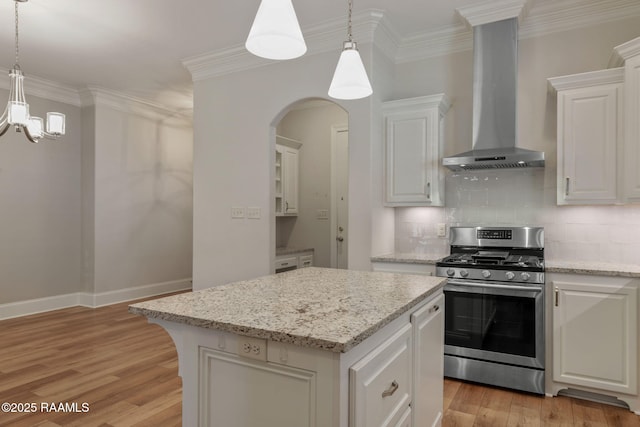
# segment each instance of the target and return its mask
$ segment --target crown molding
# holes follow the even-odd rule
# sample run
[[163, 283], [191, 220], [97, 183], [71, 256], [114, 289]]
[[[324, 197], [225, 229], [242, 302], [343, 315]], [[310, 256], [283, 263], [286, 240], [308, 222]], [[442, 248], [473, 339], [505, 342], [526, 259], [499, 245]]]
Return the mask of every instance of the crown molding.
[[[241, 71], [257, 68], [281, 62], [258, 57], [248, 52], [243, 45], [237, 45], [229, 48], [187, 58], [182, 61], [183, 65], [190, 71], [193, 80], [197, 81]], [[383, 10], [371, 9], [352, 16], [352, 32], [354, 40], [359, 44], [379, 42], [383, 52], [393, 58], [397, 49], [399, 38], [384, 16]], [[319, 54], [334, 51], [338, 54], [342, 49], [342, 45], [346, 38], [346, 29], [345, 20], [341, 18], [326, 21], [309, 28], [303, 32], [308, 49], [307, 55]], [[385, 28], [378, 35], [375, 30], [381, 27]]]
[[640, 15], [640, 3], [636, 0], [603, 0], [595, 1], [573, 0], [559, 0], [540, 4], [535, 3], [532, 7], [529, 14], [524, 21], [519, 31], [519, 39], [531, 38], [554, 33], [567, 31], [624, 19]]
[[[79, 91], [75, 88], [58, 83], [35, 76], [31, 75], [25, 75], [24, 83], [24, 87], [26, 95], [30, 95], [78, 107], [82, 106]], [[2, 89], [9, 90], [9, 77], [5, 79], [0, 79], [0, 86]], [[4, 68], [0, 68], [0, 73], [8, 76], [9, 70]]]
[[[473, 38], [468, 26], [518, 16], [520, 20], [519, 40], [620, 20], [634, 16], [640, 16], [640, 3], [636, 0], [560, 0], [539, 4], [530, 0], [500, 0], [457, 9], [461, 21], [460, 25], [444, 27], [428, 32], [414, 34], [403, 38], [399, 37], [397, 32], [381, 10], [370, 9], [353, 17], [354, 39], [361, 44], [371, 42], [396, 63], [405, 63], [471, 50], [473, 46]], [[182, 64], [191, 72], [193, 80], [196, 81], [268, 65], [275, 62], [256, 57], [247, 52], [242, 44], [229, 48], [185, 59]], [[342, 19], [328, 21], [304, 31], [310, 55], [338, 50], [344, 37], [344, 23]]]
[[636, 56], [640, 54], [640, 37], [634, 39], [622, 44], [615, 47], [610, 59], [609, 64], [609, 68], [619, 67], [623, 66], [627, 58]]
[[177, 111], [160, 104], [103, 88], [94, 86], [90, 86], [80, 91], [80, 95], [83, 107], [94, 106], [104, 106], [128, 114], [132, 114], [140, 116], [156, 121], [162, 121], [173, 120], [187, 124], [191, 124], [192, 120], [192, 112]]
[[624, 82], [624, 68], [615, 68], [611, 69], [608, 69], [570, 75], [550, 78], [548, 80], [548, 88], [550, 92], [560, 91], [591, 86], [598, 86], [606, 84], [615, 84]]
[[527, 0], [497, 0], [463, 7], [456, 9], [457, 14], [463, 19], [469, 29], [475, 26], [503, 20], [517, 17], [520, 23], [527, 10]]

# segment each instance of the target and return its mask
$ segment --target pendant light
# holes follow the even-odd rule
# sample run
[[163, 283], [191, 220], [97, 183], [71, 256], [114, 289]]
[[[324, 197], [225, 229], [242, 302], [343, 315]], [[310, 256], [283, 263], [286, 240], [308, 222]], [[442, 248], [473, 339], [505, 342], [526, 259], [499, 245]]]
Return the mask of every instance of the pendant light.
[[257, 56], [268, 59], [285, 60], [299, 57], [308, 51], [291, 0], [262, 0], [245, 44], [248, 51]]
[[18, 4], [29, 0], [15, 0], [15, 63], [13, 67], [9, 72], [10, 84], [10, 88], [9, 99], [6, 107], [0, 118], [0, 136], [4, 135], [8, 130], [10, 126], [14, 126], [16, 132], [23, 132], [29, 141], [36, 143], [42, 138], [56, 139], [60, 136], [65, 134], [65, 114], [54, 112], [47, 112], [46, 129], [43, 118], [31, 116], [29, 110], [29, 105], [26, 101], [24, 90], [24, 75], [19, 65], [19, 35]]
[[371, 86], [365, 69], [357, 48], [357, 44], [353, 41], [352, 34], [352, 0], [348, 0], [348, 27], [347, 32], [348, 40], [344, 42], [343, 48], [328, 92], [329, 96], [336, 99], [350, 100], [364, 98], [371, 95], [373, 91]]

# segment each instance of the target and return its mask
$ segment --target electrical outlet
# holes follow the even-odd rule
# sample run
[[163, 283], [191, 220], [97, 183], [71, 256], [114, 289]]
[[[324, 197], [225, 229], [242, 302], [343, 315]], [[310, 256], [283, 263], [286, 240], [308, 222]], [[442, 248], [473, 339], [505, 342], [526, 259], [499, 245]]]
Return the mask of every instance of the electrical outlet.
[[437, 236], [440, 237], [446, 237], [446, 224], [444, 223], [438, 223], [437, 226]]
[[245, 208], [243, 207], [232, 207], [231, 210], [231, 218], [236, 219], [246, 218], [245, 217]]
[[262, 339], [247, 337], [240, 336], [238, 339], [238, 344], [237, 355], [258, 360], [267, 361], [267, 344], [266, 340]]
[[261, 217], [261, 208], [259, 207], [247, 207], [247, 218], [250, 219], [260, 219]]

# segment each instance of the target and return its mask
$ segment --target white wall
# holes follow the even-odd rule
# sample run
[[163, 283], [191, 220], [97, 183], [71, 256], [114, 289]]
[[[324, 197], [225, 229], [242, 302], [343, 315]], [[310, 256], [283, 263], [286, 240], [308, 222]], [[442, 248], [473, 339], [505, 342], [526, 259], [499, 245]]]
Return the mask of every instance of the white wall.
[[[32, 112], [60, 111], [66, 114], [66, 135], [57, 141], [44, 140], [33, 145], [11, 129], [0, 141], [0, 218], [3, 222], [0, 232], [0, 319], [79, 304], [96, 305], [155, 294], [188, 287], [191, 275], [192, 245], [192, 161], [193, 133], [190, 121], [170, 119], [166, 110], [119, 96], [109, 96], [106, 104], [83, 98], [85, 108], [28, 96]], [[76, 93], [77, 105], [82, 95]]]
[[[194, 124], [195, 140], [194, 163], [194, 290], [267, 274], [271, 271], [275, 252], [275, 235], [273, 231], [273, 155], [275, 135], [274, 127], [286, 113], [289, 106], [301, 100], [313, 98], [325, 98], [339, 53], [335, 51], [327, 54], [310, 55], [301, 58], [232, 74], [199, 80], [194, 83]], [[350, 173], [349, 184], [350, 210], [349, 258], [350, 268], [366, 270], [370, 268], [371, 241], [371, 155], [370, 146], [371, 98], [339, 103], [349, 114]], [[263, 214], [260, 220], [230, 219], [231, 206], [259, 206]], [[360, 50], [366, 65], [370, 69], [370, 53], [364, 44]]]
[[[612, 23], [521, 40], [519, 48], [518, 125], [519, 147], [545, 151], [546, 165], [543, 170], [484, 172], [458, 174], [448, 173], [446, 184], [446, 208], [396, 208], [395, 251], [437, 254], [447, 250], [447, 241], [435, 236], [435, 222], [446, 222], [450, 225], [484, 225], [503, 224], [544, 226], [546, 231], [546, 257], [550, 260], [562, 260], [640, 263], [640, 205], [556, 207], [556, 98], [548, 92], [547, 78], [606, 68], [614, 47], [640, 35], [640, 17]], [[447, 124], [445, 156], [468, 150], [471, 144], [471, 51], [419, 63], [398, 66], [397, 92], [407, 96], [414, 91], [445, 92], [451, 96], [453, 107], [447, 115]]]
[[98, 96], [95, 111], [95, 130], [93, 142], [87, 154], [94, 154], [94, 187], [88, 191], [94, 200], [93, 235], [94, 239], [92, 291], [101, 293], [139, 286], [152, 285], [170, 281], [189, 280], [191, 276], [192, 258], [192, 130], [190, 121], [161, 115], [147, 116], [117, 109], [102, 103]]
[[288, 113], [280, 122], [278, 128], [280, 134], [297, 140], [303, 143], [299, 153], [299, 213], [297, 217], [276, 218], [276, 234], [287, 234], [278, 240], [290, 247], [305, 248], [314, 248], [314, 266], [331, 267], [331, 245], [336, 242], [331, 240], [330, 219], [317, 219], [317, 210], [323, 209], [331, 212], [331, 150], [332, 126], [348, 124], [348, 114], [335, 103], [323, 106], [296, 108]]
[[[0, 304], [23, 300], [39, 298], [79, 291], [81, 287], [81, 199], [80, 195], [81, 177], [80, 151], [81, 143], [81, 108], [28, 95], [31, 113], [42, 116], [48, 111], [57, 111], [65, 113], [67, 134], [58, 141], [44, 140], [37, 144], [30, 143], [24, 135], [11, 129], [0, 139], [0, 247]], [[0, 89], [0, 99], [7, 100], [8, 92]]]

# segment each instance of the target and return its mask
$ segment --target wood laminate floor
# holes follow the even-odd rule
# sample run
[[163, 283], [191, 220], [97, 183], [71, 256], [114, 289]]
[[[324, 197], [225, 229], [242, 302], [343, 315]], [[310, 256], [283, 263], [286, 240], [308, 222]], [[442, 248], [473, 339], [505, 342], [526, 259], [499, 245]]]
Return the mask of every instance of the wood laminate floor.
[[[177, 355], [172, 340], [163, 329], [127, 312], [129, 302], [96, 309], [78, 307], [14, 319], [0, 321], [0, 403], [22, 404], [35, 404], [35, 412], [0, 412], [0, 426], [21, 427], [54, 427], [58, 426], [99, 427], [134, 426], [166, 427], [181, 426], [181, 381], [177, 374]], [[564, 397], [546, 398], [445, 379], [443, 427], [472, 426], [527, 426], [640, 427], [640, 417], [622, 409]], [[41, 404], [49, 405], [71, 404], [63, 411], [42, 410]]]

